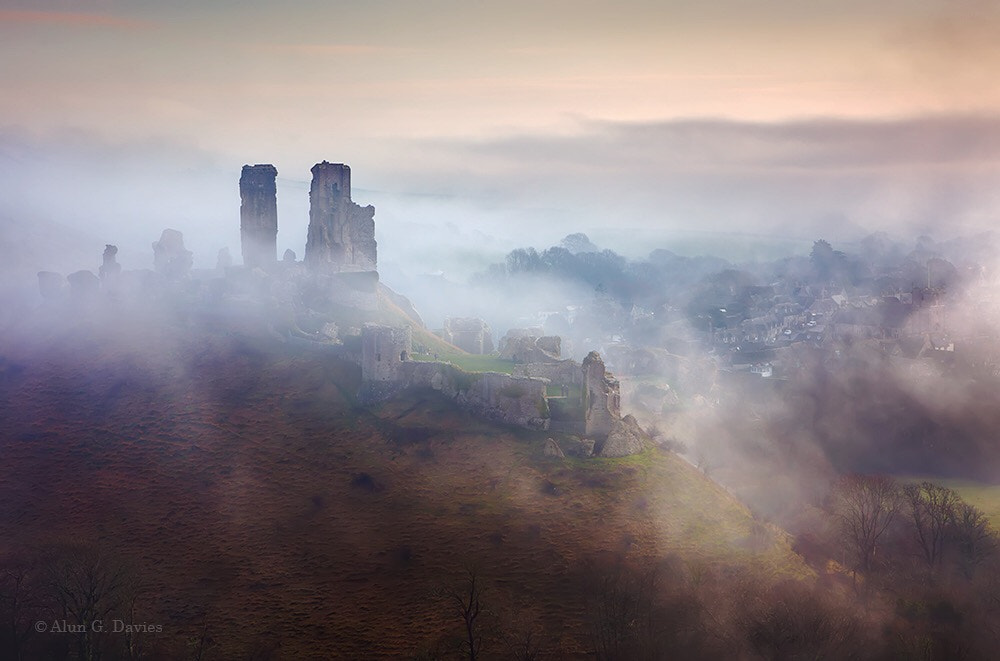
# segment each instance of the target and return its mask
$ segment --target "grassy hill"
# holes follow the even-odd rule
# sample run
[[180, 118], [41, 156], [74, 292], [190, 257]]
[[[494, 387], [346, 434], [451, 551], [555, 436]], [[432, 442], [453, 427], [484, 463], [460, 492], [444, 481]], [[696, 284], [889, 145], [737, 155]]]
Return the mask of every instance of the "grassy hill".
[[0, 345], [0, 414], [6, 425], [0, 440], [0, 552], [73, 541], [106, 548], [135, 568], [143, 588], [137, 607], [145, 620], [164, 624], [154, 642], [167, 658], [186, 658], [192, 642], [207, 631], [214, 642], [208, 658], [248, 658], [264, 649], [286, 659], [407, 658], [440, 645], [459, 631], [459, 623], [441, 592], [473, 564], [490, 585], [490, 606], [541, 623], [560, 659], [585, 656], [589, 645], [584, 578], [594, 563], [617, 557], [657, 560], [672, 554], [690, 566], [712, 566], [782, 578], [810, 575], [782, 532], [756, 522], [745, 506], [676, 456], [657, 451], [623, 459], [555, 459], [542, 455], [546, 435], [486, 424], [431, 392], [413, 392], [371, 411], [354, 406], [360, 370], [325, 347], [310, 348], [266, 338], [178, 334], [173, 328], [79, 332]]

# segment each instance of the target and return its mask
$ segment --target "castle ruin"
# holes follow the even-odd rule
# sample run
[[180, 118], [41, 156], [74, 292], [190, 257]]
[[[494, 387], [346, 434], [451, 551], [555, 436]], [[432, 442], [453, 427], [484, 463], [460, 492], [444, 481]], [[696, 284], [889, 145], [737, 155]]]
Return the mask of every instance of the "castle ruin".
[[310, 217], [304, 263], [314, 271], [327, 272], [375, 271], [377, 263], [374, 216], [375, 210], [373, 206], [362, 207], [351, 200], [351, 171], [348, 165], [324, 161], [311, 168], [313, 176], [310, 192]]
[[478, 318], [446, 318], [442, 335], [444, 340], [469, 353], [479, 355], [493, 353], [494, 347], [491, 330], [486, 322]]
[[182, 233], [177, 230], [168, 228], [163, 230], [159, 240], [152, 244], [154, 255], [154, 270], [172, 280], [178, 280], [187, 278], [193, 266], [193, 253], [185, 248]]
[[277, 257], [277, 241], [276, 168], [269, 164], [244, 165], [239, 183], [241, 202], [240, 214], [241, 218], [241, 239], [243, 264], [251, 268], [258, 267], [266, 269], [275, 264]]
[[492, 372], [469, 373], [447, 362], [431, 361], [416, 361], [411, 359], [411, 330], [407, 327], [395, 328], [367, 322], [362, 329], [361, 369], [363, 386], [358, 398], [362, 401], [372, 403], [386, 400], [403, 391], [416, 388], [428, 388], [439, 392], [464, 408], [491, 419], [532, 429], [544, 429], [548, 427], [549, 414], [546, 397], [546, 380]]
[[591, 436], [607, 436], [615, 427], [616, 422], [621, 419], [620, 404], [620, 386], [618, 380], [606, 371], [605, 365], [600, 355], [592, 350], [582, 362], [583, 380], [582, 402], [584, 409], [584, 434]]
[[401, 364], [407, 360], [411, 352], [412, 334], [410, 327], [390, 327], [369, 323], [364, 326], [362, 334], [362, 351], [361, 355], [362, 379], [366, 382], [388, 382], [398, 379]]
[[587, 437], [577, 441], [582, 456], [620, 457], [641, 452], [652, 442], [633, 416], [621, 417], [619, 381], [607, 372], [599, 354], [591, 351], [582, 364], [569, 360], [542, 365], [559, 369], [552, 372], [560, 384], [582, 383], [581, 401], [567, 401], [566, 394], [550, 397], [547, 391], [553, 381], [544, 377], [493, 372], [467, 372], [447, 362], [411, 359], [412, 336], [409, 327], [395, 328], [368, 322], [363, 328], [361, 357], [362, 385], [358, 400], [369, 403], [384, 401], [405, 390], [427, 388], [440, 392], [460, 406], [488, 418], [533, 429], [551, 429]]

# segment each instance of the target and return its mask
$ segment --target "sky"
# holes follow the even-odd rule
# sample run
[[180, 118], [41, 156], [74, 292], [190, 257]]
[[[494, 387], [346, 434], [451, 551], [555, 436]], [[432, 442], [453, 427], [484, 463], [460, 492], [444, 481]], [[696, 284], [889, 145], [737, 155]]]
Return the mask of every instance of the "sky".
[[[497, 253], [516, 245], [548, 245], [570, 231], [587, 231], [611, 248], [640, 251], [656, 236], [703, 231], [835, 239], [877, 229], [901, 232], [972, 231], [990, 226], [1000, 206], [995, 190], [1000, 161], [1000, 87], [993, 81], [1000, 62], [1000, 4], [977, 0], [789, 1], [722, 0], [710, 3], [658, 1], [305, 1], [0, 0], [0, 219], [9, 225], [53, 219], [103, 242], [118, 234], [143, 242], [158, 224], [172, 223], [204, 244], [206, 255], [238, 238], [236, 184], [243, 163], [273, 162], [279, 170], [279, 248], [303, 249], [309, 168], [321, 159], [352, 164], [356, 201], [376, 204], [383, 254], [394, 255], [389, 230], [487, 243]], [[66, 181], [74, 199], [51, 194], [54, 180]]]

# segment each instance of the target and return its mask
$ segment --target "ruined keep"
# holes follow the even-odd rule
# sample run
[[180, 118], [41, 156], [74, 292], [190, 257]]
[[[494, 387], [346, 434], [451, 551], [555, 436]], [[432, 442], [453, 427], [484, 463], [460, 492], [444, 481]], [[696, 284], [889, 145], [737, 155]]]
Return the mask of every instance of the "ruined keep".
[[307, 266], [316, 271], [340, 272], [345, 271], [375, 271], [377, 263], [374, 216], [375, 210], [373, 206], [362, 207], [351, 200], [351, 171], [348, 165], [324, 161], [311, 168], [313, 176], [310, 192], [310, 218], [304, 259]]
[[584, 435], [603, 437], [608, 435], [615, 427], [616, 422], [621, 419], [620, 406], [620, 386], [618, 380], [606, 371], [604, 362], [597, 352], [591, 351], [582, 362], [583, 379], [582, 402], [584, 409]]
[[277, 261], [277, 245], [276, 168], [269, 164], [251, 165], [244, 165], [239, 183], [241, 202], [240, 212], [241, 220], [241, 239], [243, 263], [247, 266], [266, 268]]

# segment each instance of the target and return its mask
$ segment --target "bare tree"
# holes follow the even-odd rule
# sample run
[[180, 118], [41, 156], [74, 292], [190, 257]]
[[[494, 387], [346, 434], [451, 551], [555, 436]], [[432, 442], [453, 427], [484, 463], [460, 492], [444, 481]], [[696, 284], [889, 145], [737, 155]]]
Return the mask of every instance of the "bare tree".
[[476, 661], [480, 656], [483, 644], [483, 635], [480, 617], [484, 612], [483, 596], [486, 590], [483, 580], [475, 568], [467, 566], [461, 584], [445, 590], [445, 595], [452, 605], [456, 613], [462, 618], [464, 629], [463, 651], [467, 654], [469, 661]]
[[900, 506], [899, 490], [897, 484], [889, 477], [881, 475], [854, 475], [844, 477], [837, 486], [835, 494], [835, 506], [845, 538], [855, 557], [855, 570], [859, 569], [869, 574], [875, 566], [877, 548], [880, 540], [896, 516]]
[[863, 644], [860, 623], [848, 610], [824, 599], [822, 593], [811, 589], [795, 581], [786, 581], [753, 598], [743, 607], [740, 618], [746, 639], [753, 651], [764, 659], [850, 659], [859, 657]]
[[593, 583], [587, 605], [595, 656], [605, 660], [632, 659], [643, 661], [670, 658], [703, 658], [707, 650], [707, 635], [704, 607], [677, 569], [666, 562], [640, 568], [630, 567], [619, 561], [613, 566], [596, 568], [593, 572]]
[[35, 630], [34, 623], [50, 614], [43, 587], [42, 572], [37, 559], [25, 553], [8, 555], [0, 560], [0, 646], [0, 656], [18, 661], [30, 657], [26, 647]]
[[73, 546], [59, 549], [49, 564], [49, 583], [63, 616], [69, 624], [82, 625], [76, 634], [77, 658], [86, 661], [98, 660], [102, 654], [105, 634], [92, 623], [105, 621], [130, 603], [132, 589], [135, 585], [133, 575], [122, 562], [103, 551], [94, 548]]
[[957, 505], [952, 525], [952, 535], [957, 552], [960, 569], [966, 578], [971, 579], [976, 568], [992, 553], [996, 550], [996, 540], [990, 528], [986, 515], [975, 507], [965, 502], [961, 502]]
[[542, 632], [537, 622], [532, 618], [523, 616], [519, 613], [505, 619], [500, 634], [500, 638], [511, 657], [517, 661], [534, 661], [541, 657]]
[[914, 534], [924, 560], [931, 570], [939, 566], [944, 553], [946, 542], [956, 515], [956, 510], [961, 501], [957, 493], [949, 489], [935, 485], [929, 482], [923, 482], [919, 484], [906, 484], [902, 491], [913, 526]]
[[637, 635], [636, 630], [640, 623], [640, 596], [631, 576], [622, 566], [618, 565], [602, 573], [599, 577], [589, 604], [588, 603], [595, 651], [598, 659], [611, 659], [626, 658], [634, 645], [634, 641]]

